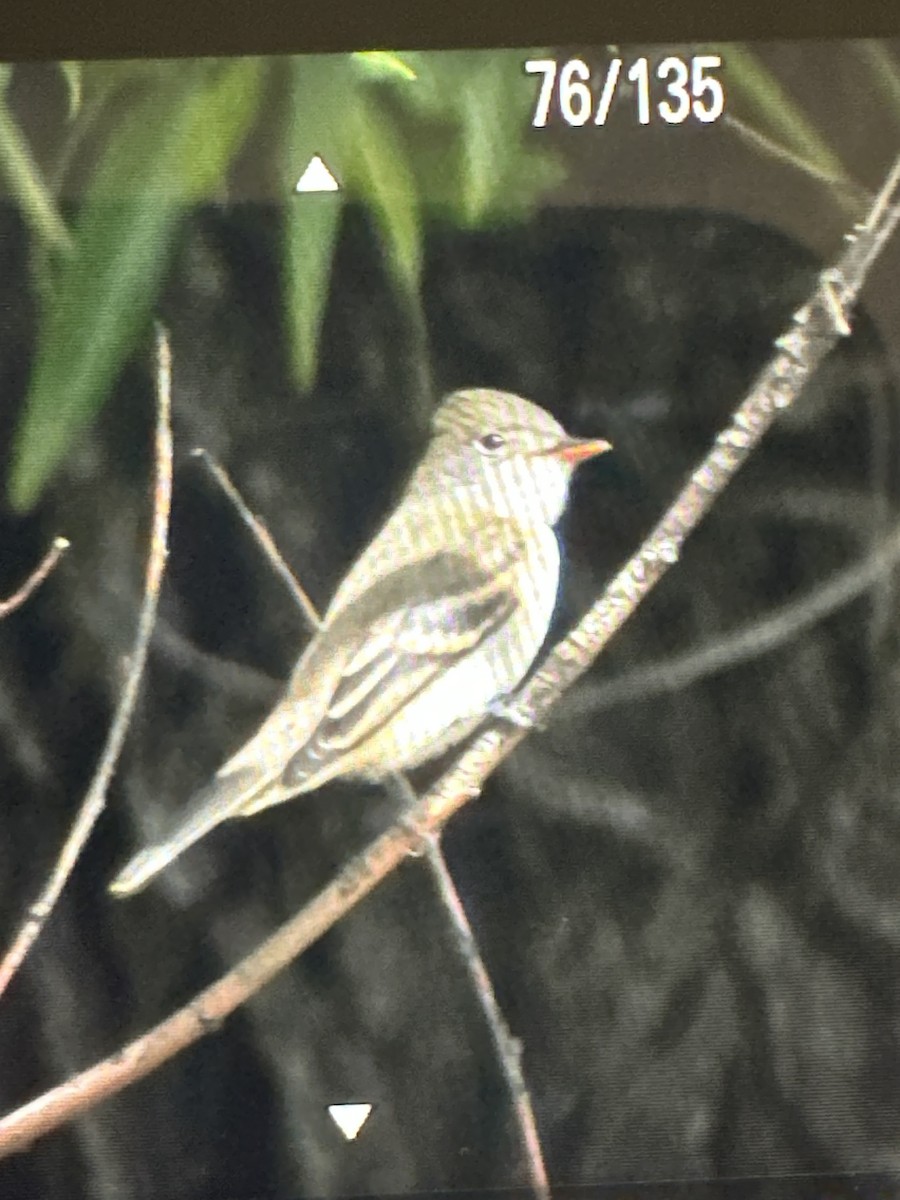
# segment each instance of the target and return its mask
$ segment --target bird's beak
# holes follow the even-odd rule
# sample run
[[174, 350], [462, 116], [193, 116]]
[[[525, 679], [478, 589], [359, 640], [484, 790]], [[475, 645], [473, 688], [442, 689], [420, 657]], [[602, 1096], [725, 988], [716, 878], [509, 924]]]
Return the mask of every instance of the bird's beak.
[[613, 445], [604, 439], [583, 439], [567, 438], [550, 449], [547, 453], [560, 458], [571, 464], [576, 465], [588, 459], [611, 450]]

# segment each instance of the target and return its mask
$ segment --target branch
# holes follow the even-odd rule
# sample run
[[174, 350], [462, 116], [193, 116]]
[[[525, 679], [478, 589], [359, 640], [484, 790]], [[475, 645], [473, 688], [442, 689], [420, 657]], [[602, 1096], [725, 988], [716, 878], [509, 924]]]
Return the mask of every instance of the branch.
[[700, 680], [761, 657], [795, 638], [813, 625], [850, 603], [890, 575], [900, 562], [900, 531], [895, 531], [880, 543], [875, 551], [837, 572], [802, 596], [768, 612], [765, 616], [728, 631], [716, 639], [693, 646], [683, 653], [641, 664], [633, 670], [599, 684], [583, 702], [577, 697], [566, 711], [571, 716], [589, 711], [593, 713], [619, 705], [683, 690]]
[[[682, 544], [770, 426], [779, 410], [791, 405], [814, 368], [849, 328], [847, 318], [867, 273], [900, 216], [897, 194], [900, 181], [899, 158], [864, 224], [856, 226], [838, 266], [821, 274], [814, 296], [795, 315], [787, 332], [776, 342], [776, 353], [658, 526], [568, 637], [561, 641], [521, 693], [520, 708], [540, 721], [570, 684], [582, 674], [668, 568], [678, 559]], [[330, 885], [251, 954], [182, 1010], [115, 1054], [0, 1120], [0, 1158], [6, 1157], [147, 1074], [183, 1048], [220, 1026], [225, 1018], [335, 924], [426, 840], [436, 835], [455, 813], [478, 795], [486, 778], [525, 736], [522, 728], [492, 725], [466, 749], [430, 791], [396, 824], [347, 864]]]
[[70, 545], [69, 541], [64, 537], [57, 536], [54, 540], [50, 548], [41, 562], [18, 589], [8, 598], [0, 602], [0, 621], [25, 603], [30, 596], [47, 578]]
[[[467, 914], [442, 850], [439, 831], [424, 839], [425, 858], [442, 903], [449, 916], [456, 945], [485, 1018], [498, 1058], [515, 1116], [531, 1187], [538, 1200], [550, 1200], [551, 1193], [532, 1101], [522, 1069], [522, 1043], [512, 1033], [498, 1002], [491, 978], [481, 954]], [[410, 811], [414, 810], [417, 797], [405, 776], [397, 773], [393, 778]]]
[[106, 803], [106, 794], [133, 712], [156, 614], [158, 598], [166, 558], [172, 483], [172, 440], [170, 420], [171, 358], [166, 333], [157, 329], [157, 420], [155, 441], [156, 461], [153, 516], [143, 601], [133, 650], [128, 661], [127, 675], [101, 758], [83, 802], [48, 880], [36, 901], [31, 905], [21, 926], [0, 964], [0, 997], [4, 993], [40, 934], [77, 862]]

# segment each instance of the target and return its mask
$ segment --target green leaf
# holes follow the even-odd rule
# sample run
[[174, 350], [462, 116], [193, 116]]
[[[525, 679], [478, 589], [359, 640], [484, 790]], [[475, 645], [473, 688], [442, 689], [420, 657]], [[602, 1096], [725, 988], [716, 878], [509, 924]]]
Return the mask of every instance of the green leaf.
[[[456, 51], [424, 52], [419, 51], [404, 54], [404, 62], [416, 79], [396, 89], [406, 105], [421, 116], [452, 121], [460, 100], [460, 88], [470, 81], [487, 57], [484, 51]], [[400, 76], [384, 74], [383, 79], [396, 85]]]
[[74, 228], [75, 250], [61, 266], [41, 321], [28, 395], [15, 439], [9, 491], [12, 505], [21, 512], [31, 507], [75, 437], [91, 422], [147, 325], [167, 266], [178, 219], [187, 205], [205, 198], [222, 180], [231, 161], [244, 140], [258, 107], [262, 66], [258, 60], [240, 59], [222, 67], [201, 62], [188, 71], [177, 63], [141, 101], [128, 109], [107, 143]]
[[371, 95], [360, 92], [348, 99], [339, 134], [342, 148], [340, 164], [345, 185], [351, 195], [362, 200], [372, 212], [377, 223], [390, 269], [396, 280], [409, 295], [417, 294], [422, 261], [422, 233], [418, 185], [413, 169], [408, 148], [397, 125]]
[[539, 197], [565, 176], [561, 163], [532, 132], [530, 120], [533, 103], [533, 82], [521, 70], [525, 54], [515, 51], [497, 53], [452, 52], [408, 57], [417, 73], [417, 82], [397, 93], [408, 112], [420, 118], [410, 136], [422, 200], [456, 223], [469, 228], [526, 217]]
[[297, 179], [314, 154], [321, 154], [328, 167], [335, 166], [333, 130], [335, 114], [343, 97], [342, 73], [335, 73], [334, 62], [299, 58], [289, 64], [288, 110], [283, 139], [285, 168], [282, 181], [287, 201], [284, 225], [284, 264], [283, 268], [285, 316], [294, 379], [300, 389], [307, 390], [315, 380], [318, 363], [318, 344], [329, 292], [330, 275], [343, 205], [343, 193], [293, 194]]
[[67, 85], [69, 100], [69, 119], [77, 116], [81, 108], [83, 95], [82, 84], [82, 63], [75, 61], [60, 62], [60, 69]]
[[294, 375], [298, 386], [305, 389], [313, 382], [317, 366], [318, 341], [329, 292], [329, 283], [343, 197], [362, 203], [373, 214], [391, 274], [405, 295], [417, 295], [421, 268], [422, 246], [418, 186], [399, 124], [381, 105], [377, 88], [363, 76], [371, 74], [400, 78], [398, 65], [385, 54], [365, 55], [366, 69], [360, 73], [358, 56], [324, 59], [297, 58], [291, 61], [290, 107], [285, 139], [287, 168], [284, 174], [287, 195], [314, 153], [319, 154], [340, 179], [343, 193], [307, 194], [291, 198], [285, 222], [284, 265], [286, 313]]
[[[459, 181], [461, 209], [466, 225], [475, 226], [508, 204], [513, 197], [509, 183], [526, 152], [523, 146], [523, 129], [528, 128], [528, 118], [532, 103], [531, 88], [526, 85], [519, 55], [513, 57], [496, 55], [484, 64], [463, 92], [460, 115], [461, 119], [462, 170]], [[520, 183], [525, 183], [528, 175], [520, 171]]]
[[308, 390], [314, 383], [318, 366], [318, 344], [328, 299], [331, 269], [340, 222], [342, 204], [339, 194], [327, 193], [302, 197], [303, 210], [290, 213], [285, 228], [285, 305], [294, 380], [301, 390]]
[[3, 79], [0, 77], [0, 173], [5, 177], [29, 227], [44, 246], [63, 252], [71, 250], [71, 241], [68, 230], [57, 209], [53, 195], [47, 186], [33, 157], [30, 148], [3, 95]]
[[[173, 64], [164, 60], [148, 59], [130, 60], [104, 60], [79, 63], [81, 79], [82, 109], [94, 110], [109, 102], [114, 96], [122, 100], [124, 109], [142, 95], [146, 96], [150, 90], [173, 84]], [[186, 64], [181, 64], [182, 75]]]
[[851, 43], [856, 52], [871, 69], [873, 84], [880, 92], [893, 119], [895, 126], [900, 120], [900, 67], [885, 43], [877, 40], [864, 40]]
[[416, 81], [417, 73], [411, 65], [397, 54], [386, 51], [364, 51], [352, 53], [351, 57], [354, 63], [358, 64], [369, 74], [375, 77], [396, 78], [408, 81]]

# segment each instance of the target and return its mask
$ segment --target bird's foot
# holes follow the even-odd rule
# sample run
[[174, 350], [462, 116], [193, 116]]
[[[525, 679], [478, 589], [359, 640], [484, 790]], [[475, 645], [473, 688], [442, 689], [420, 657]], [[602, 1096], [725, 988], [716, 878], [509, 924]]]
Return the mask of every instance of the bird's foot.
[[437, 844], [439, 836], [424, 831], [414, 819], [408, 809], [399, 817], [399, 823], [406, 831], [408, 835], [408, 847], [407, 852], [410, 858], [423, 858], [428, 852], [430, 846]]

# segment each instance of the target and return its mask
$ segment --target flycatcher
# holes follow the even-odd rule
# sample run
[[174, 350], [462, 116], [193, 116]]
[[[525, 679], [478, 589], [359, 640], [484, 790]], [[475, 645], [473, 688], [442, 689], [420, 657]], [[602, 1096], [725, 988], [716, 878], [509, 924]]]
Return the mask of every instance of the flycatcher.
[[548, 412], [519, 396], [490, 389], [470, 389], [451, 394], [436, 411], [431, 442], [393, 513], [347, 574], [291, 677], [285, 693], [259, 730], [191, 801], [185, 818], [169, 839], [139, 852], [114, 879], [109, 889], [118, 896], [133, 893], [223, 819], [248, 816], [344, 775], [373, 781], [415, 767], [466, 737], [525, 677], [545, 639], [557, 597], [560, 569], [559, 545], [553, 527], [564, 511], [571, 475], [578, 464], [611, 448], [604, 439], [572, 439]]

